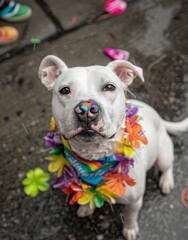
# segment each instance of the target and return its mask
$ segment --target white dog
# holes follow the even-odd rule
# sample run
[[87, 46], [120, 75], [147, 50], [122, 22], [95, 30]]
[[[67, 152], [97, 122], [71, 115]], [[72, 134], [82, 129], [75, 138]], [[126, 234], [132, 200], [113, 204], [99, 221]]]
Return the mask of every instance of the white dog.
[[[146, 104], [135, 100], [126, 100], [126, 94], [128, 87], [137, 76], [144, 82], [142, 69], [126, 61], [117, 60], [110, 63], [106, 66], [96, 66], [68, 68], [64, 62], [55, 56], [47, 56], [42, 60], [39, 70], [39, 76], [42, 82], [49, 90], [53, 90], [52, 111], [57, 124], [63, 136], [67, 139], [72, 150], [82, 158], [94, 160], [113, 154], [114, 146], [114, 139], [118, 139], [123, 130], [122, 125], [125, 118], [125, 107], [127, 102], [141, 106], [139, 113], [144, 119], [141, 123], [148, 140], [148, 144], [144, 145], [140, 148], [135, 150], [137, 159], [131, 169], [129, 174], [137, 182], [134, 187], [126, 186], [126, 201], [124, 197], [116, 199], [118, 203], [124, 204], [128, 204], [128, 212], [124, 219], [123, 234], [126, 239], [131, 240], [135, 240], [139, 232], [138, 221], [138, 215], [143, 203], [143, 197], [145, 192], [146, 178], [147, 171], [156, 163], [162, 172], [159, 182], [159, 186], [164, 194], [168, 194], [174, 188], [173, 167], [174, 156], [172, 140], [167, 133], [167, 131], [175, 134], [179, 132], [184, 132], [188, 130], [188, 118], [181, 122], [177, 123], [167, 122], [163, 120], [153, 108]], [[83, 205], [78, 210], [78, 216], [84, 217], [90, 215], [94, 212], [94, 208], [90, 209], [88, 205]], [[79, 109], [81, 101], [91, 101], [94, 105], [95, 109], [91, 109], [85, 114]]]

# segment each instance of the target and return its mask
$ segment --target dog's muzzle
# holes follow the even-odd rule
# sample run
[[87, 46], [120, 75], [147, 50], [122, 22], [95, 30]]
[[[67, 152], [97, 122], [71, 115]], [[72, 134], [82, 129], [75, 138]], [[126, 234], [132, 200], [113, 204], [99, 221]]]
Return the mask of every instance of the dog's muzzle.
[[100, 112], [100, 108], [98, 104], [92, 101], [81, 101], [75, 108], [74, 110], [76, 115], [80, 121], [87, 123], [90, 123], [96, 120]]

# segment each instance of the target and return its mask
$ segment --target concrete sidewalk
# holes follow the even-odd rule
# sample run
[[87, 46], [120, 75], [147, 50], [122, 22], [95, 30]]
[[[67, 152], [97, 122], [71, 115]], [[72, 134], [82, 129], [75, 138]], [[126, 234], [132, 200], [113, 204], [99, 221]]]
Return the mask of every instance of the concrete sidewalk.
[[[129, 7], [124, 14], [91, 24], [88, 22], [76, 30], [73, 29], [74, 24], [81, 23], [87, 19], [91, 19], [95, 16], [103, 14], [103, 1], [71, 0], [59, 0], [53, 1], [47, 0], [43, 3], [47, 3], [63, 30], [73, 28], [65, 34], [58, 34], [59, 29], [45, 13], [36, 1], [25, 1], [33, 7], [34, 13], [22, 41], [18, 43], [20, 47], [24, 47], [33, 37], [44, 39], [56, 35], [55, 40], [46, 41], [39, 46], [26, 48], [24, 53], [18, 54], [0, 64], [1, 108], [0, 133], [0, 146], [1, 150], [0, 173], [0, 239], [7, 240], [96, 240], [123, 240], [121, 233], [123, 206], [114, 206], [113, 212], [109, 205], [97, 210], [92, 217], [80, 219], [76, 217], [76, 206], [69, 206], [63, 194], [59, 191], [52, 190], [48, 192], [39, 194], [36, 198], [32, 199], [24, 195], [21, 182], [28, 170], [39, 166], [46, 169], [48, 164], [44, 159], [46, 148], [43, 144], [42, 130], [48, 127], [48, 123], [51, 116], [51, 94], [40, 83], [37, 76], [38, 67], [42, 58], [50, 53], [61, 57], [70, 66], [86, 66], [94, 64], [106, 65], [110, 60], [103, 53], [104, 47], [112, 47], [126, 50], [130, 52], [130, 60], [143, 68], [146, 82], [143, 86], [137, 79], [130, 89], [138, 98], [154, 106], [164, 119], [176, 121], [180, 120], [188, 115], [188, 73], [187, 68], [188, 60], [187, 56], [188, 50], [187, 40], [188, 34], [188, 8], [186, 2], [162, 0], [152, 2], [147, 0], [139, 1], [129, 1]], [[154, 167], [148, 175], [146, 193], [139, 220], [140, 228], [140, 240], [186, 240], [188, 235], [188, 209], [182, 205], [180, 196], [183, 189], [188, 186], [188, 161], [187, 134], [180, 137], [173, 137], [176, 157], [174, 167], [176, 185], [174, 191], [168, 196], [162, 196], [157, 186], [158, 178], [158, 170]], [[0, 49], [1, 56], [10, 49]], [[24, 26], [28, 23], [22, 23], [19, 31], [24, 31]], [[61, 13], [61, 8], [65, 13]]]

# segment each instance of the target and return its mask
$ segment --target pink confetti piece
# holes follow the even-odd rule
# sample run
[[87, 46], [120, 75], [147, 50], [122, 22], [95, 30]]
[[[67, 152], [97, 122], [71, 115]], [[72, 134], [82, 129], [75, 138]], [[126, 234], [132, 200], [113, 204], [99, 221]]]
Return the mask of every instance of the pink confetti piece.
[[105, 48], [104, 51], [104, 53], [112, 59], [115, 60], [128, 60], [129, 56], [129, 52], [125, 51], [126, 50], [117, 49], [109, 48]]
[[113, 15], [117, 15], [121, 14], [126, 11], [127, 7], [127, 3], [123, 0], [107, 0], [104, 6], [105, 10], [109, 13]]

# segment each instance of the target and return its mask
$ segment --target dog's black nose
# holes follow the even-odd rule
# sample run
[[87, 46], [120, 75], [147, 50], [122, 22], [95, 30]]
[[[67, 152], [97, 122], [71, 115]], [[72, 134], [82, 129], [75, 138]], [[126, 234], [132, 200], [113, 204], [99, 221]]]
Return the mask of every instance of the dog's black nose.
[[88, 123], [95, 120], [99, 114], [100, 110], [100, 107], [95, 102], [91, 101], [83, 101], [81, 102], [76, 106], [75, 111], [76, 114], [79, 119], [80, 120], [84, 122], [87, 122]]

